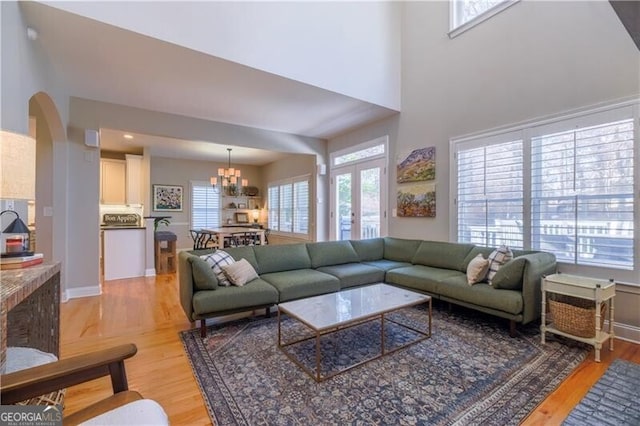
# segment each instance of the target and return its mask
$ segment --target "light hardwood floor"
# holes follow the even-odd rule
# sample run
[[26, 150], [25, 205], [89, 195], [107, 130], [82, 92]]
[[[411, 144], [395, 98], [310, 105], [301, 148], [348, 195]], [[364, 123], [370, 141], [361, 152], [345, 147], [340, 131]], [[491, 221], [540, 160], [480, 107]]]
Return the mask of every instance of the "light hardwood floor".
[[[63, 304], [61, 310], [61, 356], [65, 357], [130, 341], [138, 346], [138, 354], [126, 362], [130, 389], [138, 391], [144, 396], [156, 400], [164, 407], [173, 425], [209, 425], [211, 422], [178, 334], [191, 327], [179, 303], [176, 273], [149, 278], [109, 281], [103, 284], [103, 294], [99, 296], [75, 299]], [[617, 340], [614, 352], [602, 350], [602, 363], [594, 363], [592, 353], [584, 363], [525, 420], [524, 425], [558, 425], [604, 372], [613, 359], [621, 358], [640, 363], [640, 345]], [[110, 394], [111, 386], [107, 377], [68, 389], [65, 412], [71, 413]]]

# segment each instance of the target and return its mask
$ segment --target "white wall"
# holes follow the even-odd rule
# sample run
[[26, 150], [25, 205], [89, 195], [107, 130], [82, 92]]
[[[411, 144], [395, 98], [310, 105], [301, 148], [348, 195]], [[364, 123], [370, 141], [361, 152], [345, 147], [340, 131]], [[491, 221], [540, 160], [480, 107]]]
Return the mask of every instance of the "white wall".
[[[449, 139], [454, 137], [630, 97], [640, 95], [640, 54], [608, 2], [552, 2], [522, 1], [493, 18], [452, 40], [448, 38], [448, 2], [406, 2], [403, 17], [402, 106], [400, 115], [384, 120], [329, 141], [329, 153], [380, 136], [389, 135], [392, 155], [421, 147], [436, 146], [437, 218], [390, 218], [389, 235], [400, 237], [449, 241], [450, 202], [449, 197]], [[625, 337], [640, 339], [640, 296], [636, 288], [621, 286], [622, 299], [617, 305], [617, 318], [632, 326]], [[395, 167], [391, 166], [389, 176], [390, 209], [395, 207], [396, 182]]]
[[397, 2], [168, 2], [43, 2], [50, 6], [232, 61], [396, 110], [400, 104], [400, 23], [402, 4]]
[[405, 2], [403, 19], [402, 106], [400, 115], [371, 125], [329, 141], [329, 153], [382, 135], [389, 134], [392, 156], [389, 177], [390, 210], [395, 207], [395, 155], [421, 147], [436, 146], [437, 218], [390, 218], [389, 235], [444, 240], [449, 240], [449, 138], [486, 130], [565, 111], [640, 94], [640, 54], [608, 2], [544, 2], [522, 1], [493, 18], [452, 40], [447, 37], [449, 8], [447, 2]]

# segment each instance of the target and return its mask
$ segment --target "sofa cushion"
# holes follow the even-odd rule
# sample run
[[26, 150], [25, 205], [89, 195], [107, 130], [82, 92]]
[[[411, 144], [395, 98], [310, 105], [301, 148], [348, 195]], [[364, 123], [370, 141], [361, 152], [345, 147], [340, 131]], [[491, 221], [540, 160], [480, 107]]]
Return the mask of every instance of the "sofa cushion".
[[526, 259], [521, 257], [517, 259], [517, 257], [502, 265], [499, 269], [491, 281], [492, 286], [497, 289], [502, 289], [521, 290], [523, 283], [523, 273], [526, 261]]
[[188, 260], [191, 264], [193, 282], [196, 289], [201, 290], [215, 290], [218, 286], [218, 279], [210, 264], [198, 256], [189, 256]]
[[370, 238], [372, 239], [356, 240], [352, 240], [351, 243], [359, 258], [360, 262], [369, 261], [373, 261], [383, 259], [384, 255], [384, 238]]
[[452, 277], [460, 276], [466, 280], [466, 275], [461, 272], [452, 270], [436, 268], [420, 265], [409, 266], [393, 269], [386, 273], [386, 282], [426, 292], [433, 294], [438, 294], [439, 283], [443, 280]]
[[472, 244], [454, 243], [434, 241], [422, 241], [415, 254], [412, 260], [412, 264], [417, 264], [439, 268], [457, 270], [461, 272], [466, 272], [465, 258], [474, 246]]
[[387, 271], [397, 268], [408, 266], [411, 266], [411, 263], [407, 262], [403, 262], [395, 261], [384, 259], [369, 261], [362, 262], [362, 263]]
[[242, 246], [240, 247], [235, 247], [225, 248], [224, 250], [228, 253], [237, 261], [241, 259], [246, 259], [256, 271], [256, 272], [260, 273], [257, 260], [252, 246]]
[[388, 237], [384, 237], [384, 258], [390, 260], [404, 262], [411, 262], [421, 242], [420, 240], [413, 240]]
[[373, 266], [360, 263], [348, 263], [346, 264], [320, 267], [317, 270], [337, 277], [340, 281], [342, 289], [355, 286], [383, 282], [385, 277], [385, 271], [379, 268]]
[[467, 281], [469, 285], [475, 284], [483, 280], [486, 276], [489, 266], [489, 260], [484, 258], [480, 252], [467, 266]]
[[218, 250], [213, 253], [206, 255], [200, 257], [212, 266], [211, 267], [217, 278], [219, 286], [230, 286], [231, 283], [223, 273], [222, 266], [234, 263], [235, 259], [230, 255], [226, 252], [222, 250]]
[[312, 269], [318, 268], [323, 266], [336, 265], [357, 262], [359, 261], [358, 255], [349, 241], [326, 241], [324, 242], [308, 243], [307, 248], [311, 262]]
[[253, 307], [269, 305], [277, 303], [278, 299], [278, 294], [277, 290], [266, 282], [258, 278], [241, 287], [234, 286], [224, 287], [220, 287], [214, 291], [198, 291], [194, 293], [192, 302], [194, 311], [196, 318], [210, 317], [212, 313], [234, 310], [249, 309]]
[[287, 245], [269, 246], [270, 245], [254, 247], [254, 251], [258, 265], [257, 269], [260, 274], [301, 269], [306, 269], [311, 268], [311, 261], [307, 249], [306, 244], [285, 244]]
[[279, 296], [279, 302], [293, 300], [316, 295], [338, 291], [340, 290], [340, 280], [334, 276], [312, 269], [299, 269], [295, 270], [269, 273], [261, 275], [261, 279], [267, 282], [277, 289]]
[[489, 256], [489, 269], [487, 273], [487, 281], [491, 284], [493, 278], [500, 268], [509, 261], [513, 258], [513, 254], [509, 247], [502, 245], [493, 251]]
[[465, 275], [448, 278], [442, 281], [438, 287], [439, 294], [444, 297], [505, 312], [514, 315], [521, 314], [523, 309], [523, 302], [522, 293], [518, 291], [500, 289], [496, 289], [485, 283], [481, 283], [471, 286], [467, 284]]
[[246, 259], [243, 258], [230, 265], [223, 265], [222, 268], [223, 272], [229, 281], [234, 285], [239, 286], [243, 286], [248, 282], [258, 278], [258, 275], [253, 267]]
[[482, 254], [484, 258], [488, 258], [494, 249], [492, 248], [480, 246], [474, 246], [466, 256], [463, 264], [465, 269], [467, 268], [470, 261], [474, 259], [478, 254]]

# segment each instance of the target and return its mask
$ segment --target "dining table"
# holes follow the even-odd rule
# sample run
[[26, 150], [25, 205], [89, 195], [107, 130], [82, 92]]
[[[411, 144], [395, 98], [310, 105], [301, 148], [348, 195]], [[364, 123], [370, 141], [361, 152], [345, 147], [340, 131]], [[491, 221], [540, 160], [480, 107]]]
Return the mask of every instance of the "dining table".
[[209, 234], [213, 236], [217, 243], [217, 247], [222, 248], [224, 247], [224, 239], [232, 237], [232, 234], [239, 233], [244, 233], [249, 232], [256, 233], [260, 241], [260, 245], [265, 245], [265, 229], [258, 228], [236, 227], [221, 227], [217, 228], [202, 228], [200, 232]]

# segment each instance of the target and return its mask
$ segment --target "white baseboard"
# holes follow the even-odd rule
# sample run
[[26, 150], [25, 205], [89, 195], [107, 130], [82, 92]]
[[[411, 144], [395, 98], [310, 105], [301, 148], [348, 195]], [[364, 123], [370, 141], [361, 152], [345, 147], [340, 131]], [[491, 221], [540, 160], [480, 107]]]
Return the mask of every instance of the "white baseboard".
[[66, 301], [70, 299], [86, 297], [93, 296], [97, 296], [101, 294], [101, 290], [100, 286], [96, 287], [95, 285], [90, 287], [82, 287], [76, 288], [66, 289], [65, 294], [63, 298]]
[[[640, 327], [637, 327], [625, 324], [619, 323], [614, 322], [614, 329], [615, 337], [633, 343], [640, 344]], [[604, 326], [603, 325], [604, 330], [608, 330], [608, 321], [605, 321]]]
[[145, 269], [145, 275], [143, 276], [147, 277], [156, 276], [156, 272], [155, 268]]

